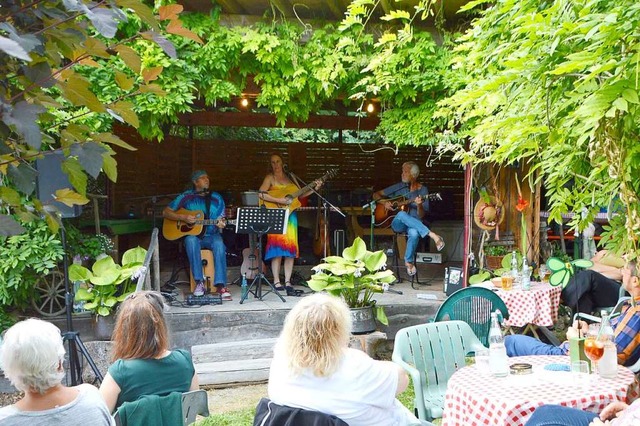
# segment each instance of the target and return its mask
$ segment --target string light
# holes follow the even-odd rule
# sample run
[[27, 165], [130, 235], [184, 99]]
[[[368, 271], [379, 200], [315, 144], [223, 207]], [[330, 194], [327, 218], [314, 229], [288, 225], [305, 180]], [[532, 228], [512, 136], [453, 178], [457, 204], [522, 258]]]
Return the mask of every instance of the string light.
[[240, 102], [241, 106], [244, 108], [248, 107], [249, 103], [249, 100], [246, 98], [242, 98]]
[[375, 111], [375, 107], [373, 103], [371, 102], [369, 102], [366, 107], [366, 111], [369, 113], [373, 113]]

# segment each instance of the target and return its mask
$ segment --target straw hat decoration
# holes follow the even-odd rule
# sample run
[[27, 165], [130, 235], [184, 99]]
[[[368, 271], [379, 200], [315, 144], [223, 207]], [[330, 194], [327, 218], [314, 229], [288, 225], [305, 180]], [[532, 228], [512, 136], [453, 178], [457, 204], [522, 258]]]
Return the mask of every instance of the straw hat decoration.
[[492, 230], [502, 223], [505, 217], [505, 210], [502, 202], [494, 196], [491, 196], [486, 199], [481, 198], [476, 204], [474, 208], [474, 223], [480, 228], [486, 230]]

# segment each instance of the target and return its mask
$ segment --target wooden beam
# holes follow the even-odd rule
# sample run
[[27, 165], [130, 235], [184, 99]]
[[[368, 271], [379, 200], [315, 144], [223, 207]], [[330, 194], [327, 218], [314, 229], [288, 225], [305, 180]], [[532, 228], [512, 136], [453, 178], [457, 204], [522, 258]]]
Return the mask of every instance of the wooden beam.
[[270, 4], [271, 2], [275, 8], [279, 10], [283, 15], [287, 17], [291, 17], [295, 16], [293, 12], [293, 7], [289, 2], [288, 0], [270, 0]]
[[246, 14], [247, 12], [242, 5], [235, 0], [217, 0], [217, 3], [222, 7], [223, 13], [230, 14]]
[[[267, 127], [281, 127], [276, 122], [276, 115], [269, 114], [246, 112], [224, 112], [200, 111], [179, 115], [179, 124], [187, 126], [209, 126], [232, 127], [252, 127], [256, 128]], [[361, 118], [348, 116], [333, 116], [311, 115], [306, 122], [296, 122], [288, 120], [283, 127], [288, 128], [299, 128], [345, 130], [375, 130], [381, 120], [377, 117], [365, 117]]]

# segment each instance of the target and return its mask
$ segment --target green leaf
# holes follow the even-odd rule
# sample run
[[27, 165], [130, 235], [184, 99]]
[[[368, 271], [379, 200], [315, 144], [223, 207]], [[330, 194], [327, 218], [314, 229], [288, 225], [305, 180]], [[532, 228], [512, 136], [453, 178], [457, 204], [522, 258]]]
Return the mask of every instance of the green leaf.
[[140, 1], [138, 0], [116, 0], [116, 3], [119, 7], [133, 10], [140, 19], [150, 27], [153, 29], [159, 29], [159, 24], [154, 14], [153, 15], [153, 10]]
[[133, 109], [134, 107], [132, 103], [127, 101], [120, 101], [110, 106], [110, 109], [117, 113], [121, 117], [123, 118], [126, 123], [136, 128], [138, 128], [140, 124], [137, 116]]
[[577, 259], [571, 262], [574, 266], [575, 266], [586, 269], [587, 268], [589, 268], [593, 266], [593, 262], [589, 260], [583, 259]]
[[117, 182], [117, 163], [111, 154], [107, 153], [103, 153], [103, 162], [102, 169], [109, 180], [113, 182]]
[[77, 159], [73, 158], [66, 158], [62, 163], [61, 167], [63, 172], [66, 173], [69, 178], [69, 181], [78, 192], [82, 194], [86, 194], [87, 181], [87, 177]]
[[75, 205], [84, 205], [88, 203], [89, 199], [82, 195], [68, 188], [64, 188], [56, 191], [54, 197], [55, 200], [64, 204], [72, 208]]
[[[90, 301], [94, 299], [94, 294], [86, 289], [81, 287], [77, 291], [74, 298], [75, 301]], [[86, 309], [86, 304], [85, 307]]]
[[21, 200], [20, 196], [17, 191], [9, 187], [1, 186], [0, 189], [0, 198], [4, 203], [14, 207], [21, 205]]
[[118, 54], [123, 61], [134, 73], [139, 74], [141, 70], [142, 65], [141, 60], [136, 51], [129, 47], [124, 45], [117, 45], [114, 49]]
[[387, 261], [387, 257], [385, 253], [381, 250], [374, 253], [368, 252], [366, 253], [363, 260], [365, 264], [365, 268], [369, 271], [377, 271], [385, 265]]
[[384, 310], [384, 308], [385, 307], [376, 305], [375, 307], [376, 319], [382, 324], [386, 326], [389, 324], [388, 319]]
[[89, 88], [90, 83], [86, 78], [74, 73], [68, 79], [66, 83], [60, 83], [60, 86], [66, 98], [75, 105], [83, 105], [95, 112], [106, 112], [105, 106], [101, 103], [93, 92]]
[[[97, 309], [96, 313], [101, 316], [109, 316], [111, 312], [109, 308], [104, 306], [102, 306]], [[86, 305], [85, 306], [86, 308]]]
[[69, 281], [81, 281], [85, 282], [89, 281], [93, 274], [86, 268], [81, 265], [75, 264], [70, 265], [68, 270], [69, 276]]
[[554, 257], [552, 257], [547, 260], [547, 266], [552, 272], [556, 272], [562, 270], [567, 269], [565, 262], [564, 263], [561, 259]]
[[132, 89], [134, 84], [134, 79], [129, 77], [124, 73], [120, 71], [116, 70], [115, 74], [115, 78], [116, 82], [120, 88], [126, 91], [128, 91]]
[[111, 133], [98, 133], [93, 135], [93, 139], [96, 141], [118, 146], [125, 149], [132, 151], [136, 151], [137, 149], [123, 140], [117, 136]]
[[122, 263], [125, 267], [133, 264], [137, 264], [142, 265], [145, 259], [147, 252], [147, 250], [138, 246], [134, 248], [128, 250], [123, 254], [122, 259]]
[[73, 144], [70, 148], [71, 154], [76, 157], [86, 172], [94, 178], [97, 178], [102, 168], [103, 160], [102, 155], [108, 150], [99, 144], [94, 142], [87, 142], [80, 144]]
[[357, 237], [353, 242], [352, 246], [345, 248], [343, 252], [343, 257], [347, 260], [353, 261], [358, 260], [362, 260], [367, 251], [366, 249], [366, 245], [362, 239], [363, 238]]

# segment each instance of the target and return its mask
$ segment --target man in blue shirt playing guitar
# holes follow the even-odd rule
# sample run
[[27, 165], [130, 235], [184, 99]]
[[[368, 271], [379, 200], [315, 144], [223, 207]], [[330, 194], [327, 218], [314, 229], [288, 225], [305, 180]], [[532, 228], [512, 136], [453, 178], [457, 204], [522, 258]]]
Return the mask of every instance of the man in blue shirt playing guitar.
[[[232, 296], [226, 286], [227, 277], [226, 248], [224, 244], [221, 231], [227, 225], [224, 217], [225, 205], [224, 201], [218, 193], [209, 190], [209, 178], [206, 172], [202, 170], [196, 170], [192, 175], [193, 189], [185, 191], [176, 197], [163, 211], [163, 217], [177, 223], [179, 232], [181, 223], [186, 228], [184, 244], [195, 283], [194, 296], [201, 296], [205, 294], [206, 288], [204, 280], [200, 249], [212, 249], [215, 269], [213, 280], [217, 290], [223, 300], [230, 301]], [[194, 234], [189, 229], [202, 229], [201, 233]]]
[[441, 236], [431, 231], [421, 220], [428, 209], [428, 188], [417, 181], [420, 171], [418, 165], [412, 161], [402, 164], [401, 182], [390, 186], [374, 193], [372, 198], [382, 205], [387, 213], [393, 212], [402, 206], [406, 209], [397, 213], [391, 223], [391, 227], [395, 233], [407, 233], [407, 245], [404, 258], [408, 275], [413, 276], [416, 272], [414, 260], [419, 239], [428, 236], [435, 242], [438, 252], [444, 248], [445, 243]]

